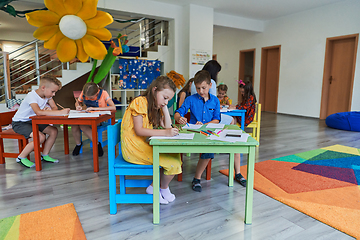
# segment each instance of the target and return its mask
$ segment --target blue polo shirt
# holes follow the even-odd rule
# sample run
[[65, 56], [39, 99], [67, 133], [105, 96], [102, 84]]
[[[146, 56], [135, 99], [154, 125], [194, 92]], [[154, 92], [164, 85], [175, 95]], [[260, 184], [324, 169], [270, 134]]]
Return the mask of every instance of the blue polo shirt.
[[221, 120], [220, 113], [220, 102], [216, 96], [211, 94], [209, 94], [209, 98], [205, 103], [204, 98], [203, 98], [197, 93], [195, 94], [190, 96], [186, 98], [184, 102], [180, 108], [176, 110], [181, 116], [184, 116], [188, 111], [190, 108], [190, 119], [189, 123], [194, 124], [198, 121], [202, 122], [203, 124], [209, 122], [213, 120]]

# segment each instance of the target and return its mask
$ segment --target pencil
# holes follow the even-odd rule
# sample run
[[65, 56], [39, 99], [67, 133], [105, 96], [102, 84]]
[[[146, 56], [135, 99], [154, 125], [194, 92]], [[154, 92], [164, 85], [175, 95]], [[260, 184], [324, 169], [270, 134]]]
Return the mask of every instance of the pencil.
[[63, 109], [66, 109], [64, 107], [57, 103], [56, 104]]
[[185, 129], [190, 132], [200, 133], [200, 131], [198, 131], [190, 129]]

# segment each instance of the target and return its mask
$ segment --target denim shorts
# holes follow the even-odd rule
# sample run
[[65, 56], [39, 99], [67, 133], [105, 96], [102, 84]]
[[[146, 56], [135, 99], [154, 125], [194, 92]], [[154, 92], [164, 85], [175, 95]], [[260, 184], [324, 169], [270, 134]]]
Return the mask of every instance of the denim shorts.
[[[12, 128], [14, 131], [15, 132], [24, 136], [26, 137], [24, 138], [30, 138], [30, 134], [33, 132], [32, 127], [32, 121], [20, 122], [22, 121], [13, 121], [12, 124]], [[39, 131], [43, 132], [45, 129], [45, 128], [49, 126], [48, 124], [39, 124]]]
[[202, 153], [200, 158], [202, 159], [206, 159], [210, 158], [213, 159], [214, 157], [214, 153]]

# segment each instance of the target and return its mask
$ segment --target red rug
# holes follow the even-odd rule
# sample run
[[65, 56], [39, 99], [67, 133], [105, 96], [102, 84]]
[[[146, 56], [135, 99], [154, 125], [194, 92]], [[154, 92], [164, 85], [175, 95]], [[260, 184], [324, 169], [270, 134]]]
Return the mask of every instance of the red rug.
[[[334, 145], [329, 147], [269, 160], [255, 164], [255, 169], [254, 188], [259, 191], [310, 216], [335, 228], [353, 237], [360, 238], [360, 190], [359, 186], [360, 182], [360, 153], [359, 149], [338, 145]], [[246, 177], [246, 166], [241, 166], [241, 172]], [[228, 176], [228, 169], [219, 171]]]

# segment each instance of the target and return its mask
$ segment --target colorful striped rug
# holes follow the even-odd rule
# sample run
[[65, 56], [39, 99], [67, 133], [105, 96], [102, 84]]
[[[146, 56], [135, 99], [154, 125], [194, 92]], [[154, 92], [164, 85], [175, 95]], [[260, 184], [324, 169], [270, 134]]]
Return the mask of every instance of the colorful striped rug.
[[86, 238], [79, 219], [73, 204], [71, 203], [65, 205], [33, 212], [23, 214], [11, 217], [0, 219], [0, 240], [7, 240], [50, 239], [75, 240], [84, 240]]
[[[269, 160], [255, 164], [255, 175], [254, 188], [259, 191], [328, 225], [333, 227], [353, 237], [360, 238], [360, 149], [339, 145], [334, 145], [329, 147], [314, 150]], [[241, 172], [246, 174], [246, 166], [242, 166]], [[219, 171], [228, 176], [228, 169]]]

